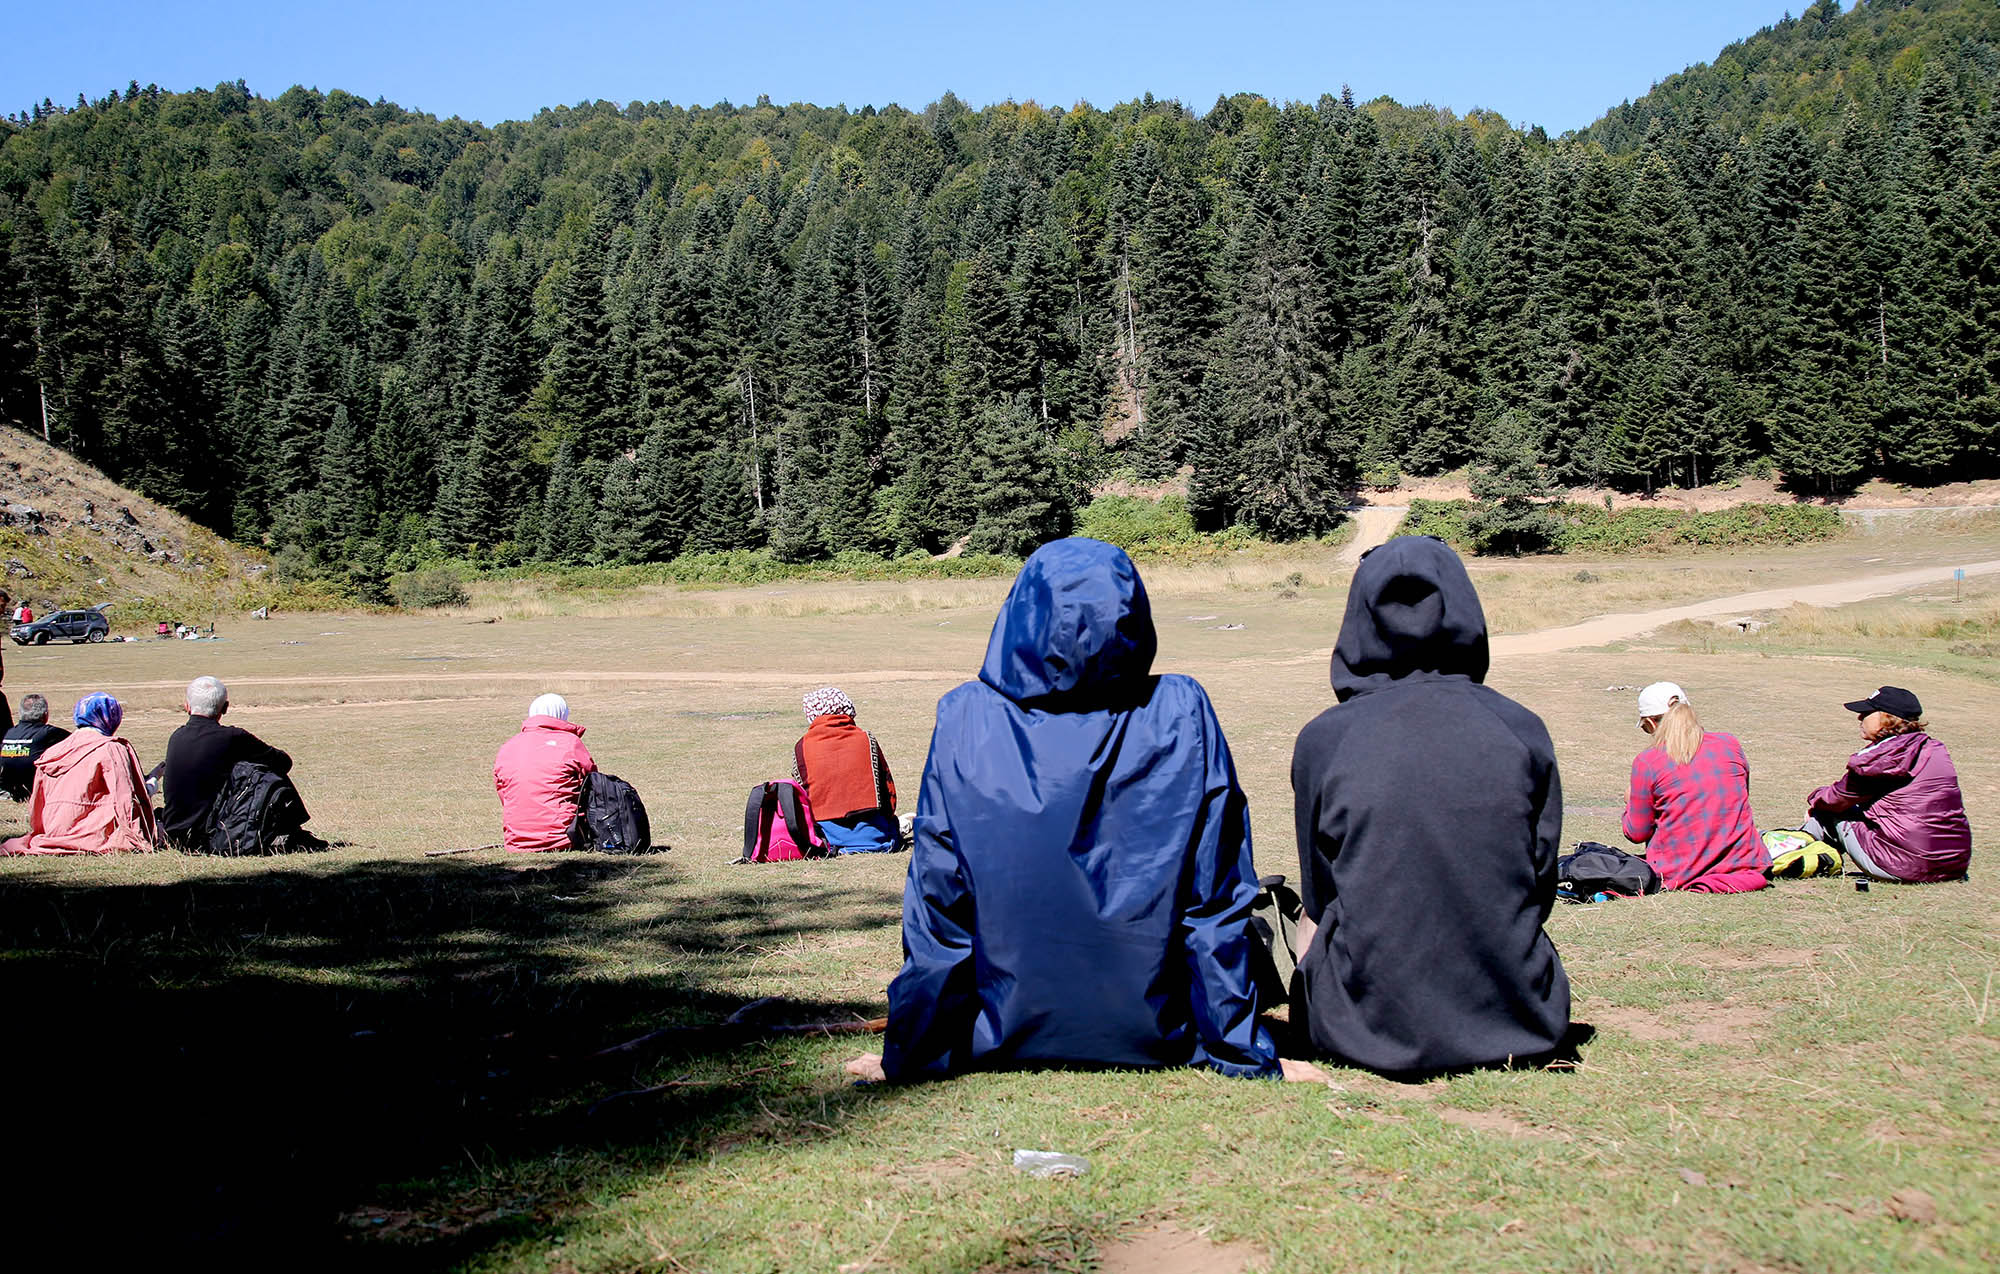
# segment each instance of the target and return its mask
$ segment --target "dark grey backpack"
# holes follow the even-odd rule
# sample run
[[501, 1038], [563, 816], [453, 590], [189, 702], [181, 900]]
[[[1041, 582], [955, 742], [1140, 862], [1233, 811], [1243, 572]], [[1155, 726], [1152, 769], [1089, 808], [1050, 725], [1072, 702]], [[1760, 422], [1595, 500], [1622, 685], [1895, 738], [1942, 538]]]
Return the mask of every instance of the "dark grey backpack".
[[1566, 901], [1582, 903], [1593, 901], [1597, 895], [1639, 896], [1659, 893], [1664, 884], [1657, 872], [1645, 859], [1601, 843], [1587, 842], [1578, 845], [1575, 852], [1558, 858], [1558, 897]]
[[226, 856], [262, 855], [274, 852], [279, 837], [298, 834], [310, 817], [293, 783], [284, 775], [251, 761], [238, 761], [232, 768], [228, 780], [210, 808], [205, 830], [208, 853]]
[[578, 813], [569, 826], [569, 837], [572, 849], [623, 854], [643, 854], [653, 852], [649, 820], [643, 803], [631, 783], [598, 770], [587, 776]]

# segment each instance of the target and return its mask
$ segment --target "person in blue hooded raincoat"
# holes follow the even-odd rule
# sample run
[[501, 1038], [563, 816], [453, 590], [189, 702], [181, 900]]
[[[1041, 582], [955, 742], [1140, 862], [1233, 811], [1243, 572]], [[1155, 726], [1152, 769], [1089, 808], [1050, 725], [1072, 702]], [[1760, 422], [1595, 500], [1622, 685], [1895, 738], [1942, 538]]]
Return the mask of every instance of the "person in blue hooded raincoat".
[[1219, 722], [1201, 685], [1186, 676], [1151, 674], [1157, 643], [1144, 586], [1125, 552], [1099, 541], [1074, 537], [1045, 545], [1026, 562], [996, 620], [980, 677], [942, 697], [921, 787], [904, 902], [904, 965], [892, 983], [881, 1073], [896, 1081], [1006, 1065], [1208, 1066], [1232, 1076], [1279, 1076], [1272, 1033], [1258, 1019], [1249, 913], [1257, 892], [1246, 805]]

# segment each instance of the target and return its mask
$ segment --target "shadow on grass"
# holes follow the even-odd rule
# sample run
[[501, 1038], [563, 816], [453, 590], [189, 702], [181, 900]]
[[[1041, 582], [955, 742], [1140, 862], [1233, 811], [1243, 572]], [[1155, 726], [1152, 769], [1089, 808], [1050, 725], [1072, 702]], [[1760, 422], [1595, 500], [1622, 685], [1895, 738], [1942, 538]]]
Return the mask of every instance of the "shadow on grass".
[[[735, 888], [700, 897], [673, 887], [681, 872], [672, 859], [561, 858], [542, 863], [326, 862], [167, 883], [100, 886], [47, 872], [0, 878], [0, 1006], [10, 1039], [9, 1176], [47, 1186], [9, 1194], [30, 1246], [58, 1249], [73, 1263], [85, 1252], [199, 1253], [205, 1264], [275, 1268], [433, 1268], [553, 1225], [593, 1182], [723, 1148], [768, 1128], [778, 1096], [725, 1078], [761, 1067], [787, 1049], [734, 1031], [688, 1031], [609, 1062], [591, 1054], [656, 1028], [722, 1023], [749, 998], [716, 989], [777, 943], [885, 925], [880, 887], [804, 879], [778, 903]], [[846, 1021], [878, 1011], [871, 1003], [796, 999], [772, 1010], [784, 1021]], [[726, 1081], [604, 1101], [705, 1066]], [[498, 1204], [493, 1182], [537, 1183]]]

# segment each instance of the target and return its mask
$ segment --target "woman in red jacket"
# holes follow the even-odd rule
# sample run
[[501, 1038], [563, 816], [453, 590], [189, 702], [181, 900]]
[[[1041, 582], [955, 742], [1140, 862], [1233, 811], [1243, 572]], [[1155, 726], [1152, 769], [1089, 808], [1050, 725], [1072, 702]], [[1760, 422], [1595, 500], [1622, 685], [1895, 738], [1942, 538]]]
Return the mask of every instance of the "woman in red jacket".
[[1749, 769], [1741, 744], [1731, 734], [1704, 732], [1685, 691], [1672, 682], [1647, 685], [1639, 697], [1639, 725], [1654, 743], [1634, 759], [1623, 829], [1627, 838], [1646, 847], [1642, 851], [1667, 888], [1710, 893], [1749, 892], [1766, 887], [1769, 862], [1749, 807]]
[[584, 728], [569, 721], [569, 707], [561, 695], [545, 694], [533, 700], [519, 732], [500, 748], [494, 766], [495, 783], [503, 809], [503, 844], [508, 852], [543, 852], [570, 848], [567, 829], [577, 812], [586, 777], [598, 768], [582, 740]]

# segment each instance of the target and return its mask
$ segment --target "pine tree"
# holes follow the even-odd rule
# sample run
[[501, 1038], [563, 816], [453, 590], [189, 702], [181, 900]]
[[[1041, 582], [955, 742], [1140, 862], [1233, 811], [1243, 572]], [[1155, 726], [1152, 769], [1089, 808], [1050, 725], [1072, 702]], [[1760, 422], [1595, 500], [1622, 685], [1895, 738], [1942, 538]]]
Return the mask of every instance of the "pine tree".
[[579, 456], [606, 456], [627, 444], [629, 426], [614, 404], [615, 352], [611, 343], [604, 279], [611, 227], [608, 210], [601, 207], [591, 218], [588, 231], [581, 237], [556, 286], [554, 336], [529, 408], [536, 435], [530, 451], [549, 455], [567, 444]]
[[1543, 461], [1543, 446], [1525, 413], [1510, 410], [1497, 421], [1489, 435], [1471, 479], [1471, 492], [1479, 502], [1466, 521], [1480, 552], [1538, 550], [1556, 543], [1561, 525], [1541, 501], [1549, 495], [1549, 484]]
[[1070, 511], [1056, 488], [1049, 449], [1027, 407], [1017, 403], [986, 408], [976, 419], [978, 493], [975, 500], [976, 518], [965, 546], [969, 552], [1024, 556], [1038, 546], [1067, 532]]
[[880, 547], [874, 515], [875, 465], [866, 431], [862, 423], [852, 420], [841, 427], [831, 460], [820, 503], [823, 540], [832, 551], [874, 551]]
[[374, 533], [377, 481], [370, 462], [368, 439], [353, 423], [346, 406], [338, 406], [321, 448], [316, 492], [322, 506], [322, 516], [336, 537], [363, 537]]
[[698, 515], [691, 525], [686, 543], [687, 552], [719, 552], [748, 547], [752, 543], [755, 512], [743, 459], [727, 449], [715, 449], [705, 454], [700, 467], [701, 480]]
[[1844, 233], [1845, 214], [1823, 183], [1816, 184], [1801, 220], [1799, 237], [1810, 249], [1799, 252], [1793, 262], [1781, 344], [1788, 355], [1780, 376], [1771, 426], [1774, 459], [1794, 486], [1829, 493], [1855, 483], [1866, 464], [1866, 435], [1858, 392], [1857, 374], [1865, 349], [1859, 339], [1848, 272], [1853, 253]]

